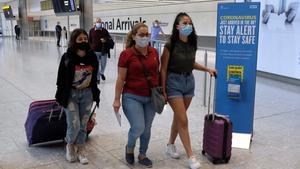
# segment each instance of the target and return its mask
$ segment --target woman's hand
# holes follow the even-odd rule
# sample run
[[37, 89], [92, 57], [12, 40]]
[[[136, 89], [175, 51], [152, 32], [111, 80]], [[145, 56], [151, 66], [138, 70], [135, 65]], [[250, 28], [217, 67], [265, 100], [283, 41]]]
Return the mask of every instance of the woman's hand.
[[217, 70], [215, 69], [210, 69], [209, 67], [208, 72], [211, 76], [217, 77]]
[[117, 100], [114, 100], [113, 107], [115, 112], [119, 112], [119, 107], [120, 109], [121, 104], [119, 99], [115, 99]]

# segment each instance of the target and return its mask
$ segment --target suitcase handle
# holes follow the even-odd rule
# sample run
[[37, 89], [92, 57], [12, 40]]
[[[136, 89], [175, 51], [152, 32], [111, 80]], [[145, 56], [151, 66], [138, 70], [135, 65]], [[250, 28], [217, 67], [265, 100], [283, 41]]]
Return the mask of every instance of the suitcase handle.
[[[212, 79], [213, 78], [211, 74], [210, 76], [209, 88], [208, 103], [208, 110], [207, 115], [211, 114], [210, 113], [210, 108], [211, 94]], [[216, 120], [215, 119], [215, 113], [213, 110], [212, 117], [212, 121]], [[217, 78], [216, 74], [215, 73], [215, 78]], [[214, 102], [213, 103], [214, 105]]]
[[[52, 106], [51, 110], [48, 121], [49, 121], [50, 124], [52, 116], [53, 115], [53, 111], [55, 107], [56, 106], [60, 106], [56, 103]], [[61, 119], [62, 115], [62, 114], [64, 111], [63, 112], [63, 108], [62, 106], [61, 111], [59, 117], [59, 121]]]

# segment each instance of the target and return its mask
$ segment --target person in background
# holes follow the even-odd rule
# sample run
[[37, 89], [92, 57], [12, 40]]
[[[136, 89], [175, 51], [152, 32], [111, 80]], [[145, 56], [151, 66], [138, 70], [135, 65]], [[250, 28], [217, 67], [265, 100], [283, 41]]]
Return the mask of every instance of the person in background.
[[19, 25], [17, 25], [19, 24], [15, 25], [14, 30], [15, 30], [16, 38], [18, 41], [20, 39], [20, 35], [21, 29]]
[[104, 44], [107, 43], [109, 38], [111, 38], [109, 33], [103, 26], [102, 22], [100, 18], [96, 18], [96, 23], [94, 27], [90, 29], [89, 36], [89, 42], [93, 51], [94, 51], [97, 56], [100, 63], [99, 67], [98, 78], [98, 84], [100, 81], [100, 77], [102, 80], [106, 80], [106, 78], [104, 74], [107, 62], [107, 60], [109, 49], [107, 49], [107, 45]]
[[91, 112], [93, 102], [94, 100], [99, 108], [99, 100], [100, 91], [97, 86], [98, 61], [94, 52], [90, 48], [88, 41], [88, 35], [86, 31], [82, 29], [75, 29], [72, 33], [70, 39], [69, 46], [66, 53], [64, 53], [61, 59], [58, 71], [57, 80], [57, 89], [55, 97], [57, 102], [62, 106], [63, 106], [66, 114], [67, 127], [66, 140], [67, 144], [66, 149], [66, 159], [70, 162], [74, 162], [78, 159], [81, 164], [87, 164], [88, 160], [86, 156], [85, 147], [85, 143], [87, 135], [86, 130], [87, 125]]
[[[130, 124], [130, 129], [128, 135], [128, 141], [125, 147], [125, 154], [127, 163], [132, 164], [135, 162], [134, 153], [135, 144], [137, 139], [140, 138], [140, 144], [139, 149], [138, 162], [146, 167], [152, 167], [152, 161], [148, 158], [146, 154], [151, 135], [151, 128], [155, 115], [155, 111], [150, 101], [150, 87], [146, 79], [150, 79], [152, 86], [158, 86], [159, 80], [158, 76], [159, 68], [159, 60], [157, 51], [152, 47], [148, 46], [150, 40], [147, 26], [143, 23], [139, 23], [133, 26], [132, 30], [128, 33], [127, 38], [126, 50], [122, 51], [119, 58], [118, 67], [118, 76], [116, 82], [115, 93], [115, 97], [113, 105], [114, 111], [118, 112], [121, 105], [121, 94], [122, 96], [122, 105], [123, 111]], [[146, 77], [144, 73], [144, 67], [151, 76]]]
[[60, 25], [60, 22], [57, 22], [57, 24], [55, 28], [56, 35], [57, 39], [57, 46], [60, 47], [61, 47], [60, 42], [62, 29]]
[[62, 32], [61, 31], [62, 37], [62, 39], [63, 47], [67, 47], [67, 31], [65, 26], [64, 25]]
[[168, 155], [172, 158], [178, 159], [180, 157], [176, 150], [176, 148], [174, 144], [178, 134], [185, 149], [188, 159], [189, 168], [194, 169], [200, 168], [200, 162], [195, 157], [192, 151], [189, 133], [187, 111], [194, 95], [195, 85], [195, 80], [193, 74], [194, 69], [208, 72], [212, 75], [216, 75], [216, 70], [208, 68], [197, 63], [195, 59], [197, 48], [197, 37], [193, 23], [189, 15], [185, 13], [179, 13], [175, 19], [171, 36], [169, 42], [167, 42], [164, 48], [161, 60], [161, 79], [164, 95], [171, 107], [174, 113], [169, 140], [166, 151]]
[[157, 20], [156, 19], [153, 23], [153, 24], [151, 28], [151, 46], [157, 49], [158, 51], [158, 53], [160, 53], [159, 44], [157, 41], [160, 33], [161, 32], [164, 36], [165, 34], [162, 29], [160, 25], [160, 22]]

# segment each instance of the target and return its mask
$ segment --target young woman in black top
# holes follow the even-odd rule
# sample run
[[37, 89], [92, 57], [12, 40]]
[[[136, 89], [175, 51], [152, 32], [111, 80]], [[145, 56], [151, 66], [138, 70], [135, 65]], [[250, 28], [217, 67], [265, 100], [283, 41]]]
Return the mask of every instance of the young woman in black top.
[[163, 88], [163, 93], [174, 112], [174, 114], [170, 136], [167, 146], [167, 154], [173, 158], [179, 158], [179, 155], [174, 144], [178, 133], [182, 142], [189, 160], [188, 161], [189, 168], [195, 169], [199, 168], [200, 164], [193, 155], [188, 128], [187, 110], [191, 102], [194, 95], [195, 83], [194, 77], [192, 73], [193, 69], [209, 72], [212, 76], [216, 73], [216, 69], [210, 69], [195, 62], [195, 57], [197, 49], [197, 36], [191, 19], [187, 13], [179, 13], [174, 21], [172, 33], [170, 40], [165, 46], [163, 52], [161, 60], [161, 80]]
[[72, 33], [67, 52], [62, 56], [59, 67], [57, 81], [56, 101], [62, 106], [63, 106], [66, 113], [67, 121], [67, 128], [66, 139], [67, 143], [66, 150], [66, 158], [69, 162], [73, 162], [78, 159], [80, 163], [87, 164], [88, 160], [86, 157], [84, 149], [86, 137], [86, 126], [90, 115], [93, 102], [94, 100], [98, 106], [99, 104], [99, 99], [100, 91], [97, 86], [97, 75], [99, 63], [95, 54], [90, 48], [88, 41], [88, 36], [85, 30], [81, 29], [75, 29]]

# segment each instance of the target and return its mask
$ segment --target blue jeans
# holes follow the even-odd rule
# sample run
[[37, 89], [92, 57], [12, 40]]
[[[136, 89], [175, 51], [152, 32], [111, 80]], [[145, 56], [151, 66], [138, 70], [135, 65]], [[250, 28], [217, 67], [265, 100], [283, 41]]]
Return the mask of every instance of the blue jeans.
[[99, 63], [99, 69], [97, 77], [98, 80], [100, 80], [100, 76], [105, 74], [104, 73], [106, 67], [108, 54], [107, 53], [95, 52], [96, 55], [98, 59]]
[[68, 144], [75, 144], [82, 145], [85, 143], [86, 137], [86, 129], [88, 120], [91, 113], [92, 103], [93, 105], [93, 100], [91, 88], [88, 88], [80, 90], [76, 89], [72, 89], [71, 92], [68, 103], [67, 108], [65, 108], [67, 124], [67, 127], [66, 140]]
[[155, 116], [155, 112], [150, 102], [150, 97], [149, 97], [140, 96], [132, 94], [126, 93], [122, 95], [122, 105], [123, 111], [129, 122], [131, 127], [128, 134], [128, 140], [127, 144], [128, 148], [133, 149], [134, 149], [136, 142], [137, 138], [140, 138], [140, 148], [139, 150], [140, 154], [145, 155], [147, 150], [151, 135], [151, 129], [153, 120]]

